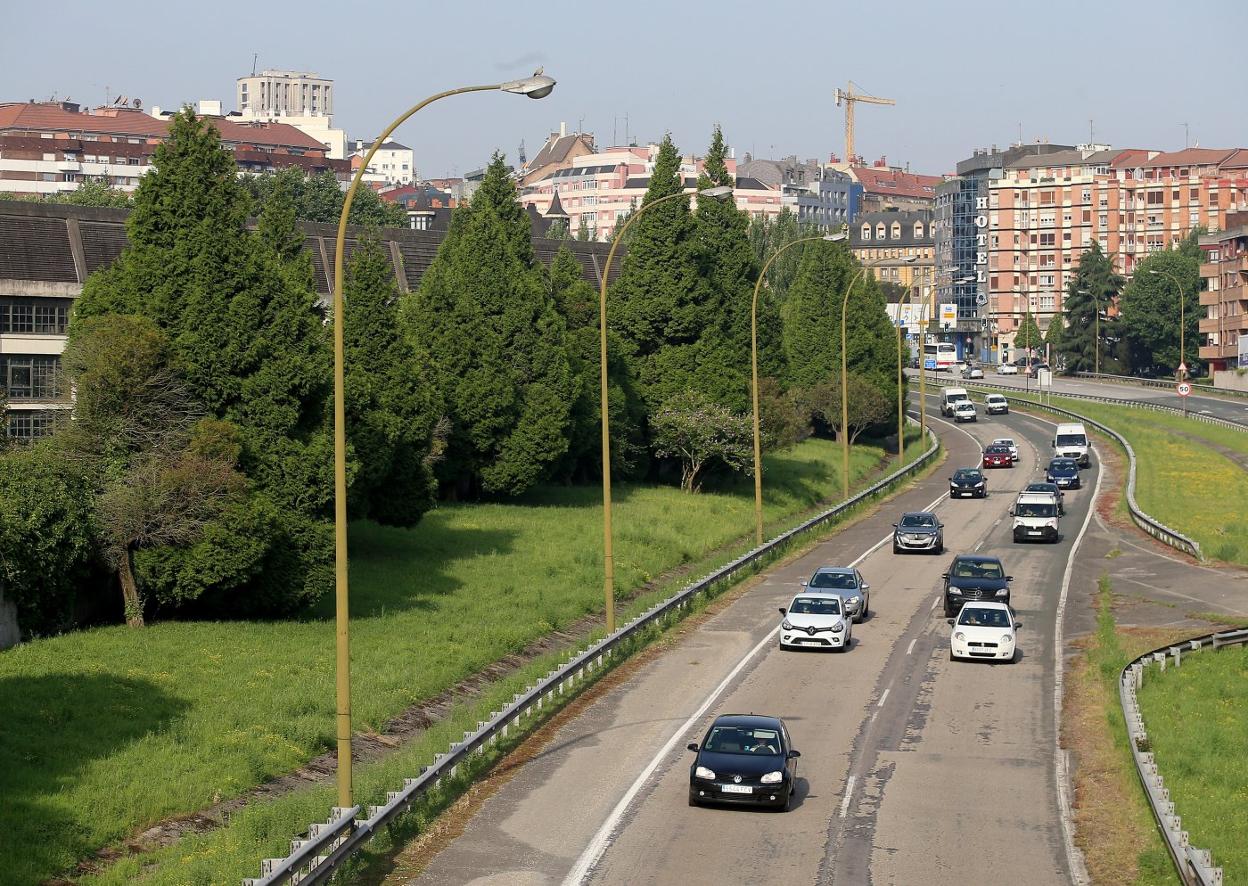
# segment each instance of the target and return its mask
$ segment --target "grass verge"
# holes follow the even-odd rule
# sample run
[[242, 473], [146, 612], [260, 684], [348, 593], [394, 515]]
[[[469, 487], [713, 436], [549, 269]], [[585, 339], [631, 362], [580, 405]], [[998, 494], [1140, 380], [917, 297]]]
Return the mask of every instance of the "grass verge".
[[1099, 578], [1097, 631], [1084, 641], [1082, 652], [1072, 660], [1064, 702], [1063, 745], [1076, 755], [1074, 811], [1075, 840], [1084, 855], [1091, 880], [1097, 884], [1134, 884], [1138, 886], [1169, 886], [1174, 883], [1173, 866], [1153, 820], [1133, 763], [1118, 695], [1118, 675], [1130, 659], [1173, 638], [1173, 631], [1123, 631], [1117, 628], [1112, 611], [1112, 591], [1108, 577]]
[[1183, 656], [1181, 668], [1149, 669], [1138, 697], [1156, 761], [1192, 845], [1212, 851], [1215, 863], [1223, 867], [1225, 883], [1248, 883], [1248, 818], [1243, 814], [1248, 805], [1248, 737], [1248, 648], [1241, 646]]
[[[298, 620], [278, 622], [168, 622], [135, 631], [122, 627], [102, 628], [28, 643], [0, 655], [0, 797], [0, 882], [34, 882], [71, 871], [76, 861], [154, 822], [199, 810], [296, 768], [331, 745], [333, 724], [333, 621], [329, 605]], [[413, 531], [359, 524], [352, 526], [353, 699], [356, 729], [379, 730], [386, 720], [600, 607], [600, 501], [597, 489], [554, 487], [516, 503], [440, 507]], [[726, 560], [750, 542], [752, 483], [748, 480], [694, 497], [666, 487], [621, 484], [615, 488], [617, 586], [627, 593], [676, 568]], [[326, 810], [330, 794], [315, 788], [242, 812], [222, 832], [182, 840], [169, 851], [205, 859], [199, 873], [175, 874], [166, 882], [220, 882], [236, 873], [215, 863], [227, 857], [256, 862], [255, 846], [280, 855], [283, 842]], [[789, 525], [839, 492], [839, 449], [829, 441], [812, 440], [767, 458], [765, 518], [770, 525]], [[360, 797], [393, 784], [421, 753], [441, 750], [494, 703], [551, 666], [544, 660], [526, 667], [436, 723], [401, 761], [389, 756], [371, 776], [360, 775]], [[851, 482], [858, 487], [888, 464], [880, 448], [854, 447]], [[114, 866], [122, 882], [142, 869], [123, 861]]]

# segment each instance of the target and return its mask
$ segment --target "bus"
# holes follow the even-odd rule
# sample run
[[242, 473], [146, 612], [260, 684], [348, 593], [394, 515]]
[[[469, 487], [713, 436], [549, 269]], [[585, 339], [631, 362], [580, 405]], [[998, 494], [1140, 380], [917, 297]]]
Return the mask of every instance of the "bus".
[[958, 361], [955, 344], [946, 342], [924, 344], [924, 368], [928, 370], [943, 371], [951, 371]]

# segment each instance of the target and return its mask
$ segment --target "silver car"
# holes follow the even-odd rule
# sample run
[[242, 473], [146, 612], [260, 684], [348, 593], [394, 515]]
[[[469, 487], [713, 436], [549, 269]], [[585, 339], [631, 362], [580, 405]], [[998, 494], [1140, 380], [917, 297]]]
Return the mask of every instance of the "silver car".
[[894, 524], [893, 545], [893, 552], [897, 554], [906, 551], [928, 551], [940, 554], [944, 552], [943, 537], [943, 525], [933, 512], [910, 512], [902, 515], [900, 521]]
[[846, 614], [855, 622], [861, 622], [869, 613], [869, 592], [870, 586], [856, 568], [824, 566], [817, 569], [810, 579], [802, 584], [812, 593], [830, 593], [839, 595], [844, 601]]

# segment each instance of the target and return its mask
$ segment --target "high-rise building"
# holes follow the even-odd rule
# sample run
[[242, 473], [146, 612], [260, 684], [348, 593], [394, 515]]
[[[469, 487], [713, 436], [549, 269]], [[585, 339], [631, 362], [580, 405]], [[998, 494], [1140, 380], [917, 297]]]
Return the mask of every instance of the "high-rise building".
[[1200, 293], [1200, 303], [1207, 313], [1199, 322], [1201, 340], [1198, 353], [1200, 359], [1209, 363], [1217, 387], [1224, 379], [1219, 374], [1248, 367], [1248, 202], [1243, 209], [1226, 215], [1224, 230], [1202, 236], [1199, 241], [1205, 256], [1200, 271], [1206, 289]]
[[274, 70], [266, 70], [258, 74], [237, 78], [236, 89], [238, 113], [244, 121], [262, 121], [286, 123], [296, 127], [324, 144], [331, 159], [344, 159], [346, 155], [346, 136], [344, 130], [333, 129], [333, 81], [318, 77], [315, 73]]

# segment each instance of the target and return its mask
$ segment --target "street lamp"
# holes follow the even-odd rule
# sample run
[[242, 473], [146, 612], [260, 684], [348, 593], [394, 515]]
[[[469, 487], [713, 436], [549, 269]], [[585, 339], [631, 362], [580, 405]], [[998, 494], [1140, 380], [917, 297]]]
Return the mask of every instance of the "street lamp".
[[755, 504], [756, 541], [760, 546], [763, 541], [762, 494], [761, 475], [761, 444], [759, 398], [757, 327], [757, 307], [760, 289], [767, 271], [771, 264], [783, 253], [790, 248], [803, 243], [818, 241], [836, 242], [846, 238], [845, 233], [840, 233], [814, 237], [805, 237], [794, 240], [779, 248], [766, 260], [759, 274], [754, 288], [751, 311], [751, 375], [753, 426]]
[[[897, 353], [897, 403], [899, 464], [904, 464], [904, 401], [903, 376], [902, 345], [902, 308], [903, 304], [909, 303], [915, 290], [917, 275], [913, 275], [911, 285], [904, 297], [898, 299], [897, 308], [897, 321], [895, 325]], [[912, 264], [917, 260], [917, 256], [906, 256], [901, 261], [905, 264]]]
[[[621, 227], [613, 233], [612, 242], [600, 277], [600, 394], [603, 518], [604, 572], [604, 594], [607, 633], [615, 631], [614, 583], [612, 532], [610, 462], [608, 403], [607, 334], [606, 310], [609, 272], [616, 250], [629, 226], [646, 211], [665, 202], [679, 198], [688, 199], [689, 194], [683, 190], [643, 204], [628, 216]], [[697, 197], [721, 199], [732, 195], [732, 186], [722, 185], [695, 191]]]
[[356, 172], [345, 195], [338, 225], [334, 264], [333, 314], [334, 330], [334, 451], [336, 646], [336, 714], [338, 807], [349, 808], [352, 804], [350, 673], [346, 466], [344, 371], [344, 296], [343, 289], [345, 240], [350, 208], [361, 180], [373, 156], [397, 127], [426, 106], [442, 98], [465, 93], [483, 91], [501, 91], [540, 99], [550, 94], [557, 82], [539, 69], [531, 77], [495, 84], [463, 87], [434, 94], [409, 109], [391, 123], [373, 143]]

